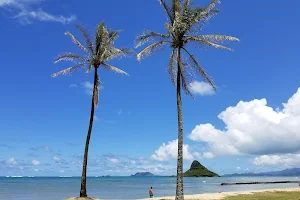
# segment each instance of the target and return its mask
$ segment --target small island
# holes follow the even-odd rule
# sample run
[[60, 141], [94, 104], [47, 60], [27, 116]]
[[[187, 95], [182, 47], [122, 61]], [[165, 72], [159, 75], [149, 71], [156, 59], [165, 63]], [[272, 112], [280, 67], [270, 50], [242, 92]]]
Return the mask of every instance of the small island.
[[138, 172], [135, 174], [130, 176], [144, 177], [147, 176], [155, 176], [155, 175], [149, 172]]
[[219, 175], [209, 170], [198, 162], [196, 159], [191, 165], [190, 169], [183, 174], [184, 177], [220, 177]]

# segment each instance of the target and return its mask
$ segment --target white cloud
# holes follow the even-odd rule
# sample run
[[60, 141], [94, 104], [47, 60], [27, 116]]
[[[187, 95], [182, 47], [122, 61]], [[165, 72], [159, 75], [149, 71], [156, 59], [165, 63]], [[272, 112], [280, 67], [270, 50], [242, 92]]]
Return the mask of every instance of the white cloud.
[[282, 155], [264, 155], [254, 158], [252, 162], [253, 162], [253, 164], [260, 166], [272, 166], [286, 168], [295, 167], [299, 167], [300, 163], [300, 154], [284, 154]]
[[85, 92], [90, 95], [94, 94], [93, 93], [93, 87], [94, 87], [92, 83], [88, 81], [87, 81], [83, 83], [83, 87], [85, 88]]
[[32, 20], [42, 21], [57, 22], [64, 24], [67, 24], [75, 20], [76, 20], [76, 16], [74, 15], [67, 17], [60, 15], [54, 15], [46, 12], [42, 10], [39, 6], [42, 0], [0, 0], [0, 8], [3, 7], [7, 7], [13, 10], [18, 12], [18, 13], [14, 18], [18, 19], [23, 23], [27, 24], [32, 23]]
[[203, 157], [206, 158], [210, 159], [215, 157], [215, 155], [211, 152], [205, 152], [204, 154], [203, 152]]
[[237, 166], [236, 169], [237, 171], [241, 170], [241, 167]]
[[54, 155], [52, 159], [55, 161], [60, 161], [61, 159], [59, 157], [55, 156]]
[[241, 101], [235, 106], [229, 107], [218, 116], [225, 124], [225, 130], [216, 129], [212, 124], [201, 124], [195, 127], [194, 129], [188, 137], [194, 141], [205, 142], [208, 144], [210, 150], [216, 155], [263, 155], [278, 154], [295, 153], [300, 151], [300, 98], [300, 87], [297, 92], [287, 101], [289, 102], [283, 104], [283, 109], [275, 110], [271, 107], [267, 106], [267, 99], [254, 100], [247, 102]]
[[130, 163], [134, 165], [136, 164], [136, 161], [135, 160], [131, 160]]
[[[91, 95], [93, 94], [93, 87], [94, 87], [93, 83], [92, 83], [88, 81], [84, 82], [83, 81], [82, 85], [85, 90], [86, 94]], [[103, 87], [101, 84], [99, 87], [99, 91], [101, 89], [103, 89]]]
[[113, 163], [120, 163], [120, 160], [116, 159], [117, 158], [107, 157], [107, 161], [108, 160]]
[[17, 165], [17, 162], [15, 158], [9, 158], [7, 162], [9, 165]]
[[[178, 140], [175, 140], [168, 142], [168, 144], [163, 143], [163, 145], [159, 147], [151, 157], [151, 159], [161, 161], [166, 161], [170, 159], [177, 159], [178, 144]], [[189, 148], [191, 148], [187, 145], [183, 145], [183, 159], [189, 160], [193, 160], [194, 158], [194, 156], [189, 152]]]
[[195, 158], [201, 159], [202, 157], [200, 153], [198, 152], [194, 152], [192, 153]]
[[60, 173], [64, 173], [65, 171], [64, 170], [60, 170]]
[[69, 88], [77, 88], [79, 86], [76, 84], [71, 84], [70, 83]]
[[39, 172], [41, 170], [37, 169], [34, 169], [35, 172]]
[[200, 95], [203, 96], [207, 95], [211, 95], [215, 94], [215, 92], [213, 88], [207, 83], [205, 82], [201, 82], [195, 81], [191, 83], [190, 83], [189, 87], [192, 93], [196, 95]]
[[36, 160], [32, 160], [32, 164], [35, 165], [39, 165], [40, 163], [40, 161]]
[[77, 19], [75, 15], [68, 16], [70, 17], [65, 17], [61, 15], [59, 16], [53, 15], [44, 11], [40, 9], [39, 10], [33, 11], [23, 11], [16, 16], [14, 17], [20, 19], [22, 23], [29, 24], [30, 24], [32, 19], [45, 22], [47, 21], [50, 22], [58, 22], [64, 24], [68, 24]]
[[13, 1], [11, 0], [0, 0], [0, 7], [11, 4]]

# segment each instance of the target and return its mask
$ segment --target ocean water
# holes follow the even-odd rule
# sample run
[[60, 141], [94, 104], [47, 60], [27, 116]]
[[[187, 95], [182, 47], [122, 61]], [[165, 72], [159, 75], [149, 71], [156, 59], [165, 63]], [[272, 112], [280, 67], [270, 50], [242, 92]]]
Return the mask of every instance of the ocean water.
[[[89, 196], [104, 199], [124, 200], [144, 198], [148, 198], [148, 190], [152, 185], [155, 198], [156, 197], [167, 196], [175, 196], [176, 177], [88, 177], [87, 182], [87, 192]], [[0, 177], [0, 200], [62, 200], [69, 197], [78, 196], [80, 187], [80, 177]], [[243, 185], [223, 186], [219, 185], [223, 182], [237, 182], [260, 181], [300, 181], [300, 178], [296, 177], [222, 177], [218, 178], [184, 178], [184, 188], [185, 194], [194, 194], [231, 191], [254, 190], [262, 189], [283, 188], [299, 187], [298, 184], [278, 184], [256, 185]]]

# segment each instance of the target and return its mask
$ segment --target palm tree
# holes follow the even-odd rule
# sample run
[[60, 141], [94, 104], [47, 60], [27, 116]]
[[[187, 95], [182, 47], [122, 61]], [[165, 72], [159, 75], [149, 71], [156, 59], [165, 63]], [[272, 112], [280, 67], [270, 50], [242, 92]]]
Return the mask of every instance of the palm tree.
[[85, 46], [69, 32], [64, 33], [71, 37], [72, 41], [81, 49], [84, 51], [85, 55], [81, 56], [71, 52], [67, 52], [60, 55], [55, 59], [55, 63], [62, 61], [73, 61], [75, 65], [58, 72], [51, 75], [52, 77], [56, 77], [59, 75], [65, 75], [70, 73], [75, 70], [88, 66], [86, 73], [90, 72], [93, 68], [94, 72], [94, 80], [92, 98], [89, 126], [85, 146], [83, 164], [81, 184], [80, 197], [87, 197], [86, 186], [86, 177], [88, 160], [88, 156], [89, 144], [92, 131], [94, 116], [94, 110], [98, 105], [98, 95], [99, 91], [100, 79], [98, 75], [98, 71], [100, 67], [116, 72], [121, 74], [128, 75], [127, 73], [107, 63], [109, 61], [115, 58], [129, 54], [132, 51], [129, 49], [121, 49], [114, 47], [114, 42], [119, 35], [120, 31], [112, 31], [106, 28], [104, 22], [101, 22], [97, 27], [95, 35], [95, 41], [93, 41], [87, 32], [83, 27], [78, 25], [76, 26], [79, 30], [85, 40], [86, 46]]
[[136, 38], [136, 48], [150, 41], [155, 41], [143, 50], [136, 56], [139, 61], [144, 57], [156, 52], [154, 51], [168, 44], [172, 49], [171, 54], [169, 59], [168, 70], [172, 83], [176, 86], [178, 119], [178, 147], [177, 170], [176, 200], [184, 200], [183, 183], [183, 154], [182, 150], [183, 142], [183, 127], [182, 114], [181, 87], [187, 95], [193, 96], [192, 95], [189, 84], [194, 80], [192, 73], [198, 74], [216, 90], [216, 88], [212, 80], [194, 56], [188, 51], [187, 46], [189, 44], [193, 44], [199, 47], [205, 46], [232, 51], [232, 49], [219, 44], [217, 44], [225, 41], [240, 41], [236, 37], [220, 35], [204, 35], [200, 33], [203, 27], [212, 17], [218, 13], [218, 10], [215, 5], [221, 1], [217, 0], [214, 0], [205, 7], [203, 8], [192, 5], [190, 0], [172, 0], [171, 4], [163, 0], [159, 0], [160, 3], [167, 15], [168, 20], [165, 26], [167, 32], [163, 34], [150, 31], [147, 31]]

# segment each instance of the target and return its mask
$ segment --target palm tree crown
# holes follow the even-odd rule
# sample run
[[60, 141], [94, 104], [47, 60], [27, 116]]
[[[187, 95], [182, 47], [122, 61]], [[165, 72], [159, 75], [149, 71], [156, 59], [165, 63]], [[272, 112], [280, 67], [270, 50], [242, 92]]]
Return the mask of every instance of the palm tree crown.
[[[187, 44], [192, 43], [200, 47], [204, 45], [207, 46], [232, 51], [232, 49], [219, 44], [225, 41], [239, 41], [239, 39], [235, 37], [222, 35], [212, 35], [214, 34], [205, 35], [199, 34], [201, 31], [205, 23], [209, 21], [212, 17], [218, 13], [218, 9], [216, 8], [216, 4], [221, 2], [218, 0], [214, 0], [204, 8], [193, 6], [191, 0], [172, 0], [172, 4], [170, 5], [163, 0], [159, 0], [159, 1], [166, 13], [168, 20], [165, 26], [167, 33], [163, 34], [150, 31], [146, 31], [136, 38], [136, 48], [150, 41], [156, 41], [144, 49], [137, 56], [138, 60], [141, 60], [142, 58], [151, 54], [156, 50], [167, 44], [169, 44], [172, 49], [171, 55], [170, 55], [168, 71], [172, 82], [175, 86], [177, 77], [177, 70], [176, 66], [179, 66], [181, 74], [182, 88], [185, 92], [187, 94], [192, 96], [188, 86], [193, 79], [192, 72], [196, 72], [198, 74], [215, 89], [216, 88], [212, 80], [208, 75], [200, 64], [190, 52], [186, 48]], [[185, 58], [180, 57], [181, 63], [177, 64], [179, 53], [182, 49], [186, 56]]]
[[[60, 75], [65, 75], [70, 73], [74, 70], [82, 68], [87, 66], [87, 70], [86, 73], [90, 72], [93, 68], [97, 68], [97, 69], [101, 66], [107, 69], [121, 74], [128, 75], [127, 73], [109, 64], [108, 65], [108, 61], [118, 57], [127, 55], [131, 54], [131, 50], [122, 48], [121, 49], [114, 47], [114, 43], [118, 36], [121, 30], [113, 31], [106, 28], [104, 22], [103, 22], [98, 25], [94, 39], [94, 42], [88, 33], [83, 27], [78, 25], [76, 26], [81, 33], [85, 41], [86, 45], [84, 46], [74, 35], [69, 32], [64, 33], [71, 37], [72, 41], [82, 50], [85, 52], [85, 56], [81, 56], [71, 52], [65, 52], [60, 55], [55, 59], [54, 63], [57, 63], [61, 61], [71, 61], [75, 63], [75, 65], [71, 67], [65, 69], [51, 75], [52, 77], [56, 77]], [[97, 75], [97, 85], [94, 97], [94, 103], [97, 107], [98, 103], [98, 87], [100, 84], [100, 80]]]

